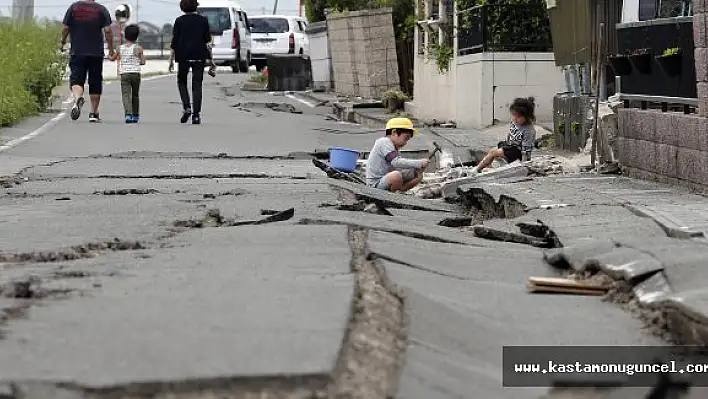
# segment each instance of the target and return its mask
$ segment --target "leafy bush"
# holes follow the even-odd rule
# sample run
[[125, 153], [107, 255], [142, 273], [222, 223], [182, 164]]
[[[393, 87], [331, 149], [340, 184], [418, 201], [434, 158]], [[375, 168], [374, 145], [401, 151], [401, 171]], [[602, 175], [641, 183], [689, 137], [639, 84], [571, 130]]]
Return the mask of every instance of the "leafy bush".
[[25, 117], [45, 110], [50, 104], [53, 88], [60, 84], [66, 70], [66, 57], [58, 52], [59, 48], [58, 44], [60, 31], [58, 26], [34, 24], [16, 25], [6, 22], [0, 22], [0, 71], [2, 71], [2, 83], [0, 83], [0, 126], [7, 126], [16, 123]]

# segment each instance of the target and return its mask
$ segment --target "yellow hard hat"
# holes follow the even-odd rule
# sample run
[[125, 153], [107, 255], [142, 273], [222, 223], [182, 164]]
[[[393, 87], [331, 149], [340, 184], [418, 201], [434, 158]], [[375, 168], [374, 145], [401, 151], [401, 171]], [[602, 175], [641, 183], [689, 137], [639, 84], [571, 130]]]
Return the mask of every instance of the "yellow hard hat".
[[398, 118], [393, 118], [388, 121], [386, 125], [386, 130], [388, 131], [392, 129], [401, 129], [413, 131], [413, 134], [416, 135], [419, 133], [418, 129], [415, 129], [413, 123], [410, 119], [401, 117], [396, 117]]

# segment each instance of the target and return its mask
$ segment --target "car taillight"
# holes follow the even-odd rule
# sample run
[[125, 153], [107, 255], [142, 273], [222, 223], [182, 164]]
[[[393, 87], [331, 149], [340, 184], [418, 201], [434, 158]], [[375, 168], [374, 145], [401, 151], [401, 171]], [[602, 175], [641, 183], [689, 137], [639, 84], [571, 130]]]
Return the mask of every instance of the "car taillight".
[[291, 33], [289, 37], [289, 52], [290, 54], [294, 54], [295, 52], [295, 40], [294, 33]]
[[232, 44], [231, 48], [234, 49], [240, 48], [239, 47], [239, 32], [238, 27], [234, 27], [233, 32], [232, 40]]

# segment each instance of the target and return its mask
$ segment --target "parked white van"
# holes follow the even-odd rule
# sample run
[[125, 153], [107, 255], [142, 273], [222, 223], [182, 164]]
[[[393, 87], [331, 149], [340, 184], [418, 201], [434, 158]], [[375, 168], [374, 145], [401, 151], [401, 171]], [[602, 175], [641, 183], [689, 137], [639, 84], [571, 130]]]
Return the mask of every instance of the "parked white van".
[[208, 19], [212, 36], [212, 52], [214, 60], [217, 65], [231, 66], [233, 72], [247, 72], [251, 62], [251, 36], [249, 19], [244, 9], [236, 2], [229, 0], [200, 0], [197, 12]]
[[295, 16], [270, 15], [259, 15], [251, 17], [252, 48], [251, 65], [255, 65], [260, 72], [266, 65], [266, 56], [274, 54], [294, 54], [309, 55], [309, 40], [305, 32], [307, 24], [306, 19]]

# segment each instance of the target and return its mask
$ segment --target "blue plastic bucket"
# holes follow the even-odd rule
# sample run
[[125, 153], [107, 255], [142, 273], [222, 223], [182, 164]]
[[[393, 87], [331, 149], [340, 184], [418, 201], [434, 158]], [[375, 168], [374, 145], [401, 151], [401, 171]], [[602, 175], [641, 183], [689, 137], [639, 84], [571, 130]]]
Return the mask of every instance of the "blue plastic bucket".
[[333, 147], [329, 149], [329, 162], [331, 167], [340, 171], [345, 172], [354, 172], [356, 168], [358, 159], [360, 154], [359, 151], [338, 147]]

